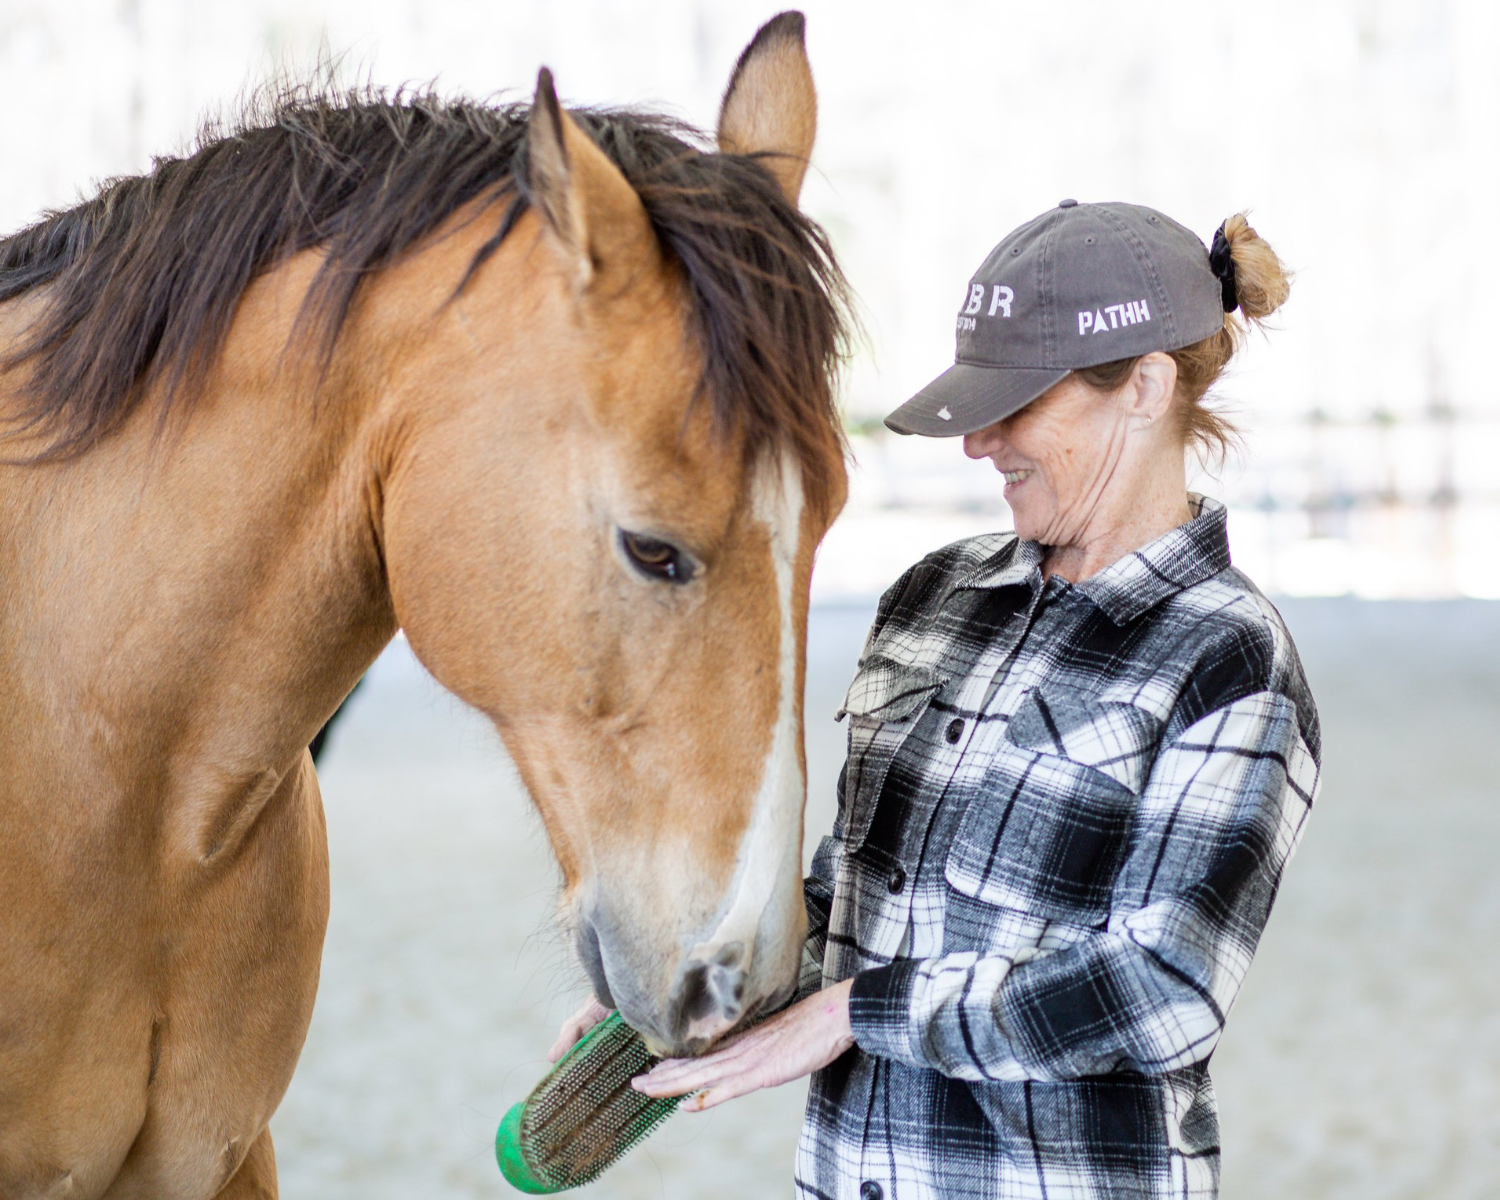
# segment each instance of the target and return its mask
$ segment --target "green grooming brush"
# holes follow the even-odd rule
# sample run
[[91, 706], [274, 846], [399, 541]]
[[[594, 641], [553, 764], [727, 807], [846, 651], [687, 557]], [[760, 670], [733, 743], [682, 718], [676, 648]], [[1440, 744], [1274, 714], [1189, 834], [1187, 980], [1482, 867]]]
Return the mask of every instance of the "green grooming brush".
[[589, 1031], [556, 1064], [526, 1098], [509, 1109], [496, 1132], [496, 1157], [503, 1175], [512, 1186], [528, 1194], [551, 1194], [590, 1183], [673, 1114], [683, 1097], [652, 1099], [630, 1087], [630, 1080], [660, 1062], [616, 1012], [611, 1014]]

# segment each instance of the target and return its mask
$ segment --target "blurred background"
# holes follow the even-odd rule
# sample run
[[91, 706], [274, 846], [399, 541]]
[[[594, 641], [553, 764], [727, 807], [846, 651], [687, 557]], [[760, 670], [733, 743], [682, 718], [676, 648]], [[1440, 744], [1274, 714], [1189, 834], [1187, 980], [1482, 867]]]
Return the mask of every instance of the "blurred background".
[[[1235, 560], [1281, 603], [1303, 650], [1326, 721], [1325, 795], [1215, 1064], [1225, 1123], [1225, 1200], [1279, 1197], [1493, 1197], [1500, 1194], [1500, 975], [1493, 966], [1500, 898], [1492, 851], [1500, 837], [1491, 755], [1500, 726], [1500, 422], [1492, 229], [1500, 178], [1500, 6], [1485, 0], [1263, 0], [1251, 6], [1191, 2], [805, 0], [822, 121], [803, 205], [828, 228], [860, 300], [866, 336], [844, 384], [856, 460], [852, 501], [819, 555], [809, 647], [810, 831], [827, 828], [844, 732], [831, 722], [878, 592], [929, 548], [1010, 522], [990, 465], [967, 462], [956, 443], [887, 436], [878, 418], [952, 361], [952, 320], [968, 275], [1003, 233], [1063, 198], [1133, 200], [1161, 208], [1208, 238], [1223, 217], [1243, 208], [1298, 276], [1277, 330], [1253, 343], [1219, 393], [1244, 430], [1244, 451], [1196, 484], [1229, 502]], [[301, 1070], [273, 1126], [288, 1200], [507, 1195], [488, 1150], [498, 1116], [536, 1080], [555, 1025], [577, 1000], [579, 976], [548, 930], [554, 881], [542, 839], [492, 732], [442, 695], [398, 641], [357, 696], [324, 761], [336, 888], [322, 992]], [[736, 54], [775, 6], [703, 0], [0, 0], [0, 233], [189, 145], [198, 125], [277, 73], [308, 74], [321, 55], [339, 56], [347, 81], [435, 83], [440, 91], [527, 96], [544, 62], [571, 102], [652, 105], [709, 126]], [[589, 1193], [622, 1198], [785, 1195], [801, 1099], [795, 1086], [674, 1123]]]

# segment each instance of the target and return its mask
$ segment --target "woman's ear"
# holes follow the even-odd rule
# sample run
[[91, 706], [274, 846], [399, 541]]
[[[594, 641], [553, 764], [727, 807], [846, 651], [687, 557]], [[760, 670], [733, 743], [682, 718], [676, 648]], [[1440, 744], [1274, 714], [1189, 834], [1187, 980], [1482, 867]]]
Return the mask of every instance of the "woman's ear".
[[1148, 423], [1165, 418], [1173, 403], [1177, 378], [1177, 365], [1170, 355], [1159, 351], [1146, 354], [1137, 362], [1126, 388], [1125, 400], [1128, 414], [1139, 417]]

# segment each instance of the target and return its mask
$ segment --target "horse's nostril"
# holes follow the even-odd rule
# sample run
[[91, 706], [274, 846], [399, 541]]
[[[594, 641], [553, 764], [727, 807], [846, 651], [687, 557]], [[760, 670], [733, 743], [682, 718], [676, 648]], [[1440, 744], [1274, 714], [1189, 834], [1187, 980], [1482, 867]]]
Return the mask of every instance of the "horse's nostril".
[[719, 1011], [726, 1017], [732, 1020], [738, 1019], [743, 1011], [743, 1002], [746, 985], [746, 973], [736, 967], [716, 966], [708, 971], [709, 988], [714, 994]]
[[724, 953], [738, 944], [733, 944], [717, 953], [712, 961], [693, 961], [684, 968], [677, 990], [677, 1033], [692, 1035], [694, 1025], [708, 1026], [707, 1036], [712, 1036], [738, 1021], [744, 1014], [744, 997], [747, 984], [747, 974], [737, 965], [744, 957], [742, 947], [730, 954]]
[[741, 967], [745, 956], [744, 942], [734, 941], [726, 944], [715, 954], [713, 961], [716, 965], [733, 969]]
[[715, 998], [708, 981], [709, 966], [695, 963], [686, 970], [681, 980], [679, 1010], [684, 1023], [708, 1017], [714, 1006]]

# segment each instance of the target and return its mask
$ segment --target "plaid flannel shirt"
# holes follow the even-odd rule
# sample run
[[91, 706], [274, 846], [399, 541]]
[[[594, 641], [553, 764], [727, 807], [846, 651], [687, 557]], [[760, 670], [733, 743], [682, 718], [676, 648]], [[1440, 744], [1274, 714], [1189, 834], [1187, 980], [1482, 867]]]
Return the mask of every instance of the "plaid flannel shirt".
[[1320, 748], [1317, 716], [1295, 648], [1276, 610], [1230, 563], [1223, 506], [1194, 495], [1194, 518], [1082, 583], [1042, 578], [1040, 546], [1006, 535], [986, 535], [943, 548], [915, 565], [884, 596], [842, 711], [851, 724], [836, 828], [819, 846], [806, 890], [811, 925], [801, 992], [854, 978], [850, 1010], [857, 1047], [813, 1077], [795, 1179], [802, 1200], [1059, 1200], [1215, 1197], [1219, 1162], [1217, 1111], [1207, 1067], [1318, 789]]

